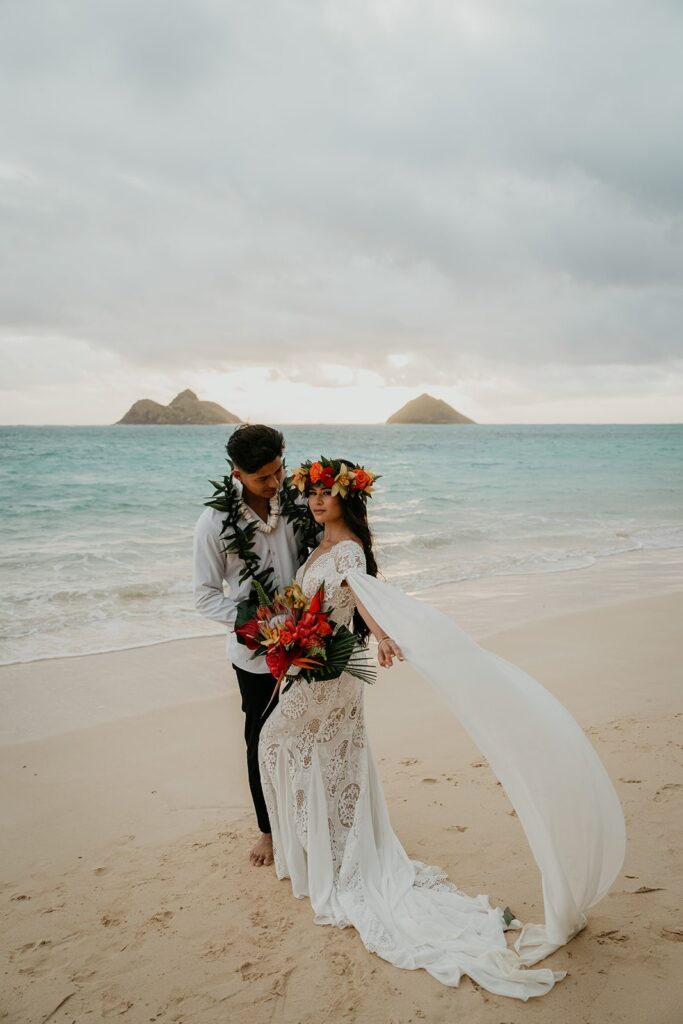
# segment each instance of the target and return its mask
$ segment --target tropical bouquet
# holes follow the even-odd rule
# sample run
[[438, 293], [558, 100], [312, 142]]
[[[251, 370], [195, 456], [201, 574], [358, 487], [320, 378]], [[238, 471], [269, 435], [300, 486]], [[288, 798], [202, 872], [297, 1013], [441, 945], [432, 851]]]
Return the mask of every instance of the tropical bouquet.
[[371, 684], [376, 678], [376, 669], [368, 657], [367, 650], [347, 627], [329, 622], [330, 611], [325, 609], [323, 583], [309, 601], [296, 581], [271, 598], [258, 583], [253, 584], [257, 603], [254, 614], [254, 603], [247, 601], [240, 604], [234, 629], [239, 641], [253, 651], [253, 659], [264, 655], [269, 669], [276, 681], [269, 706], [285, 678], [290, 679], [281, 692], [287, 691], [296, 676], [308, 682], [333, 679], [345, 672]]

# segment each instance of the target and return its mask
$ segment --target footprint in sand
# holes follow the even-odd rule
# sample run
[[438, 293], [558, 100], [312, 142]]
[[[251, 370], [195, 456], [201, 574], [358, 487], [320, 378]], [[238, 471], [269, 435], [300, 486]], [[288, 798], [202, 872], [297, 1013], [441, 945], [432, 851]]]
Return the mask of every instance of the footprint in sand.
[[620, 781], [627, 784], [637, 784], [641, 783], [642, 780], [633, 778], [620, 778]]
[[629, 935], [621, 934], [617, 928], [612, 930], [604, 931], [597, 934], [594, 937], [599, 944], [604, 944], [608, 942], [621, 943], [629, 941], [630, 937]]
[[399, 763], [403, 765], [408, 766], [418, 763], [418, 758], [404, 758]]
[[42, 939], [36, 942], [27, 944], [22, 948], [21, 955], [26, 966], [19, 968], [17, 973], [33, 978], [42, 978], [46, 976], [58, 976], [57, 972], [70, 965], [73, 957], [74, 947], [74, 941], [80, 936], [80, 932], [73, 932], [53, 941], [49, 939]]
[[150, 921], [163, 926], [167, 926], [174, 917], [174, 913], [171, 911], [161, 911], [154, 915], [149, 919]]
[[113, 993], [106, 993], [104, 998], [103, 1011], [106, 1016], [116, 1015], [117, 1016], [122, 1016], [128, 1012], [135, 1004], [126, 998], [122, 999]]
[[29, 942], [20, 947], [19, 952], [23, 953], [36, 947], [36, 942]]
[[100, 920], [101, 924], [105, 927], [116, 927], [122, 924], [122, 919], [118, 917], [111, 915], [105, 913], [101, 915]]
[[212, 945], [199, 956], [203, 959], [210, 960], [216, 960], [221, 959], [228, 954], [232, 945], [232, 942], [227, 942], [222, 945]]
[[236, 969], [240, 972], [242, 979], [250, 981], [257, 980], [263, 977], [263, 972], [258, 970], [257, 966], [247, 960]]
[[430, 777], [427, 777], [420, 780], [424, 783], [434, 784], [438, 782], [438, 780], [434, 778]]
[[660, 932], [661, 937], [670, 941], [683, 942], [683, 929], [670, 929], [662, 928]]
[[69, 980], [74, 984], [86, 982], [96, 976], [97, 972], [95, 969], [89, 970], [83, 968], [70, 975]]
[[343, 952], [335, 952], [328, 958], [333, 972], [339, 976], [347, 976], [351, 977], [354, 973], [354, 965], [350, 956]]
[[101, 866], [94, 869], [93, 874], [97, 876], [105, 875], [111, 871], [111, 868], [107, 866]]
[[468, 828], [468, 826], [452, 825], [450, 826], [445, 826], [445, 830], [450, 831], [465, 832]]
[[681, 784], [667, 783], [662, 786], [656, 793], [654, 797], [654, 801], [658, 802], [670, 796], [674, 790], [679, 790], [682, 788]]

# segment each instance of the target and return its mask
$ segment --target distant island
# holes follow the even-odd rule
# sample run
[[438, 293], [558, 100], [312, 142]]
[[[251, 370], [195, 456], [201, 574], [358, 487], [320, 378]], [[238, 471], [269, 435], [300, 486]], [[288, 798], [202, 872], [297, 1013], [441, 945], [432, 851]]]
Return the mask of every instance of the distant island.
[[239, 417], [230, 412], [217, 403], [199, 400], [193, 391], [186, 389], [180, 393], [166, 406], [148, 399], [137, 400], [117, 424], [132, 425], [194, 425], [233, 424], [242, 422]]
[[446, 402], [424, 393], [419, 397], [408, 402], [400, 409], [386, 420], [388, 424], [402, 423], [407, 424], [471, 424], [475, 422], [459, 412]]

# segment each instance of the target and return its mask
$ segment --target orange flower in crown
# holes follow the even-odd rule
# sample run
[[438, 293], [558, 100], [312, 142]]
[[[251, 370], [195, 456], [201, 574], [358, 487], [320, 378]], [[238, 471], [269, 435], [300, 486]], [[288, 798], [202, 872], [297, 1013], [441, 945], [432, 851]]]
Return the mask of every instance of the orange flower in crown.
[[355, 471], [352, 486], [353, 489], [358, 490], [363, 490], [367, 491], [367, 489], [372, 487], [373, 475], [367, 472], [365, 469], [360, 468]]
[[380, 476], [362, 467], [356, 467], [341, 460], [330, 460], [322, 455], [318, 461], [308, 460], [295, 469], [290, 478], [291, 482], [303, 494], [310, 486], [319, 484], [330, 489], [333, 496], [338, 495], [342, 498], [347, 498], [349, 494], [356, 494], [365, 499], [371, 495], [374, 483]]
[[[317, 461], [312, 463], [311, 463], [308, 474], [312, 483], [315, 484], [319, 482], [323, 471], [322, 461]], [[303, 466], [298, 468], [303, 469]]]

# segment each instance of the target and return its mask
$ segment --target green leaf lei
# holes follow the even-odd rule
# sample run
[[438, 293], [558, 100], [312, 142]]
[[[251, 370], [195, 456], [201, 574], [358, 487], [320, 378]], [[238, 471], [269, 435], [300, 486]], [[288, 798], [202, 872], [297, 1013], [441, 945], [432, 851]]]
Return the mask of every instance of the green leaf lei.
[[[240, 494], [232, 476], [234, 465], [228, 457], [231, 473], [219, 481], [209, 480], [214, 489], [213, 497], [204, 504], [226, 514], [220, 536], [226, 540], [225, 552], [237, 554], [244, 564], [239, 576], [240, 583], [251, 577], [255, 586], [261, 587], [269, 597], [273, 597], [273, 567], [259, 568], [260, 560], [253, 547], [255, 533], [258, 528], [257, 523], [251, 521], [245, 526], [240, 525]], [[318, 528], [308, 513], [307, 507], [296, 500], [300, 491], [285, 480], [280, 495], [280, 510], [289, 523], [294, 525], [295, 535], [298, 542], [299, 562], [304, 562], [310, 551], [318, 542]]]

